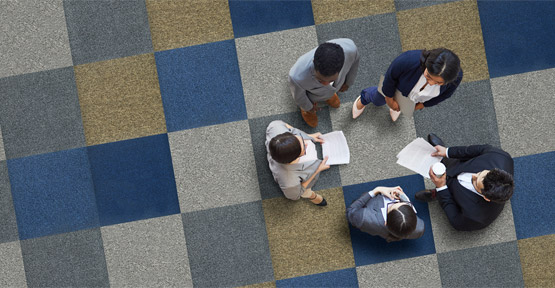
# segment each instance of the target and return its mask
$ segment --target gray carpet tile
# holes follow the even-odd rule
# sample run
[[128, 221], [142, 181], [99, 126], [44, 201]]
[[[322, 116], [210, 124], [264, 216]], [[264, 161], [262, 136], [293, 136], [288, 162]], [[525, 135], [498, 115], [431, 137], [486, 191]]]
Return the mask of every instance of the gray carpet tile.
[[107, 266], [111, 287], [191, 287], [192, 283], [183, 228], [182, 218], [180, 214], [103, 227], [101, 229]]
[[441, 287], [441, 282], [437, 258], [436, 254], [432, 254], [423, 256], [376, 264], [357, 267], [357, 276], [359, 283], [359, 287]]
[[397, 11], [412, 9], [423, 7], [431, 6], [434, 5], [438, 5], [450, 2], [459, 1], [457, 0], [395, 0], [395, 6]]
[[57, 69], [9, 77], [0, 79], [0, 125], [2, 129], [4, 147], [7, 159], [16, 158], [36, 154], [45, 153], [85, 146], [83, 127], [75, 82], [74, 72], [72, 67]]
[[509, 200], [505, 205], [504, 209], [496, 220], [490, 225], [483, 229], [475, 231], [457, 231], [451, 226], [443, 210], [437, 202], [429, 204], [430, 217], [433, 230], [434, 240], [437, 253], [488, 245], [516, 240], [516, 235], [512, 210]]
[[318, 46], [315, 26], [309, 26], [301, 28], [240, 38], [236, 39], [237, 53], [248, 117], [253, 118], [290, 112], [298, 110], [290, 91], [288, 79], [289, 71], [298, 58]]
[[318, 36], [318, 42], [322, 43], [328, 40], [336, 38], [351, 38], [355, 43], [361, 56], [360, 63], [356, 80], [353, 86], [347, 91], [339, 95], [343, 102], [354, 101], [360, 94], [361, 90], [368, 87], [377, 85], [381, 76], [385, 73], [390, 64], [402, 51], [395, 13], [390, 13], [376, 15], [344, 21], [317, 25], [316, 29]]
[[73, 61], [75, 65], [128, 56], [152, 52], [153, 50], [145, 1], [137, 0], [116, 1], [112, 0], [106, 1], [96, 1], [64, 0], [64, 7]]
[[27, 287], [26, 279], [20, 243], [18, 240], [13, 242], [3, 243], [0, 244], [0, 287]]
[[396, 154], [416, 138], [413, 119], [401, 116], [396, 122], [392, 122], [389, 113], [389, 109], [384, 106], [378, 107], [369, 104], [363, 113], [358, 119], [352, 119], [352, 102], [343, 104], [339, 109], [330, 112], [334, 130], [343, 130], [348, 143], [350, 152], [350, 164], [340, 166], [341, 179], [342, 185], [350, 185], [414, 174], [414, 172], [397, 164]]
[[[267, 152], [265, 146], [266, 128], [273, 120], [281, 120], [288, 124], [305, 132], [310, 134], [318, 132], [324, 134], [332, 131], [332, 127], [329, 114], [329, 109], [336, 110], [332, 108], [326, 107], [317, 113], [320, 122], [316, 128], [312, 128], [307, 125], [302, 118], [300, 112], [296, 112], [253, 119], [249, 120], [253, 148], [256, 164], [257, 175], [262, 199], [266, 199], [280, 197], [284, 197], [280, 188], [273, 178], [267, 159]], [[342, 186], [339, 171], [339, 166], [331, 166], [330, 169], [321, 172], [319, 179], [313, 187], [314, 191]], [[319, 159], [322, 159], [321, 146], [316, 144]]]
[[15, 241], [19, 239], [16, 217], [13, 202], [12, 196], [7, 165], [6, 161], [0, 161], [0, 243]]
[[188, 212], [260, 200], [259, 188], [256, 175], [256, 169], [251, 142], [248, 121], [240, 121], [169, 133], [169, 140], [181, 212]]
[[503, 243], [437, 254], [438, 261], [442, 285], [445, 287], [524, 287], [519, 255], [517, 241], [512, 241]]
[[500, 143], [495, 110], [493, 103], [493, 98], [489, 80], [483, 80], [474, 82], [462, 83], [450, 98], [434, 106], [416, 112], [414, 116], [417, 136], [426, 138], [429, 133], [434, 133], [444, 140], [446, 146], [461, 146], [479, 144], [489, 144], [500, 148]]
[[0, 1], [0, 26], [2, 30], [0, 37], [0, 78], [15, 75], [71, 66], [72, 60], [62, 0], [53, 0], [49, 1]]
[[6, 159], [4, 147], [1, 128], [0, 126], [0, 161], [1, 161]]
[[28, 287], [67, 287], [71, 286], [82, 287], [108, 287], [109, 283], [100, 228], [93, 229], [49, 236], [21, 241], [21, 246]]
[[191, 272], [194, 286], [203, 287], [234, 286], [265, 282], [274, 280], [265, 222], [261, 201], [241, 204], [182, 214]]
[[553, 95], [555, 88], [555, 69], [550, 69], [490, 79], [502, 148], [514, 157], [553, 151], [555, 150], [555, 121], [553, 115], [555, 108], [555, 101]]

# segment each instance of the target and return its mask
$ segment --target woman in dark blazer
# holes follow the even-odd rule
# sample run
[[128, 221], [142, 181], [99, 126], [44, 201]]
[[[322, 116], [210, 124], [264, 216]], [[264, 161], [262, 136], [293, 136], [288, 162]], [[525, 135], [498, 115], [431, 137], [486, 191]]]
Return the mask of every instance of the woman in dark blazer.
[[400, 187], [383, 187], [379, 186], [368, 192], [364, 193], [348, 207], [346, 212], [349, 223], [364, 232], [374, 236], [379, 236], [383, 238], [388, 242], [397, 241], [404, 239], [415, 239], [420, 237], [424, 234], [425, 226], [423, 220], [416, 216], [416, 211]]
[[370, 87], [362, 90], [361, 95], [354, 101], [352, 111], [353, 119], [357, 118], [364, 110], [366, 105], [372, 103], [377, 106], [388, 105], [390, 109], [390, 114], [393, 121], [396, 121], [400, 113], [399, 105], [394, 98], [395, 94], [399, 94], [412, 100], [415, 104], [415, 110], [420, 110], [426, 107], [434, 106], [448, 98], [452, 95], [461, 82], [463, 75], [458, 56], [448, 49], [441, 48], [430, 50], [415, 50], [407, 51], [398, 56], [391, 64], [384, 76], [383, 85], [380, 87]]

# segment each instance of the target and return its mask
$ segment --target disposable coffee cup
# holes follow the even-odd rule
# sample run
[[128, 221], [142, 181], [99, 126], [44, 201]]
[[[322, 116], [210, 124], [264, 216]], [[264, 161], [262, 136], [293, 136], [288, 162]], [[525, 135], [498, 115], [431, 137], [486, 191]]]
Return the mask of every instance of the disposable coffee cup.
[[445, 174], [446, 170], [446, 166], [442, 163], [441, 162], [437, 162], [432, 166], [432, 170], [434, 174], [438, 177], [444, 176], [442, 175]]

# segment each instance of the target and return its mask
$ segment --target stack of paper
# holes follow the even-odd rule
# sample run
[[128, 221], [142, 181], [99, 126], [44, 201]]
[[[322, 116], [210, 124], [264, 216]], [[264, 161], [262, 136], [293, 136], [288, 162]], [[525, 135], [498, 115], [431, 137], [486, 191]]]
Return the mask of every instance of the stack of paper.
[[397, 155], [397, 164], [405, 167], [417, 173], [418, 173], [424, 177], [429, 178], [429, 170], [432, 165], [436, 163], [441, 161], [442, 157], [437, 156], [432, 158], [431, 154], [437, 151], [435, 148], [425, 140], [422, 138], [417, 138], [400, 151]]
[[326, 163], [327, 165], [331, 165], [348, 164], [350, 161], [350, 153], [348, 145], [345, 137], [342, 131], [335, 131], [320, 136], [320, 138], [324, 140], [324, 142], [322, 145], [322, 152], [324, 157], [328, 156], [329, 157]]

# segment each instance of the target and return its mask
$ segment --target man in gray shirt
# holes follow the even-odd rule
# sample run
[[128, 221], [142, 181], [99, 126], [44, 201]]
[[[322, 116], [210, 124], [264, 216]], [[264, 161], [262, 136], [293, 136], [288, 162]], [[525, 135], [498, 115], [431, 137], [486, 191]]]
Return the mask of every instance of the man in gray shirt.
[[331, 40], [322, 44], [300, 57], [291, 69], [289, 73], [289, 85], [296, 104], [300, 107], [302, 116], [309, 126], [314, 127], [318, 126], [318, 119], [316, 113], [318, 109], [317, 102], [325, 101], [330, 107], [337, 108], [340, 106], [340, 101], [336, 93], [347, 91], [350, 86], [354, 83], [358, 69], [360, 56], [358, 55], [357, 48], [352, 40], [344, 38]]

